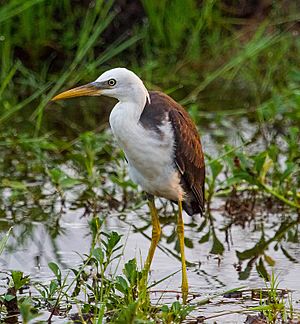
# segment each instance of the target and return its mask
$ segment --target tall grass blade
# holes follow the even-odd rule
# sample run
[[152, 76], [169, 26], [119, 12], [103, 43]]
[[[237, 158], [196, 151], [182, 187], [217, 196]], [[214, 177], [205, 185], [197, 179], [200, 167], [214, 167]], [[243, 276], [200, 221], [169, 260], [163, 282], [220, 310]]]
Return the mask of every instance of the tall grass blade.
[[0, 116], [0, 124], [1, 124], [5, 121], [9, 120], [14, 114], [26, 106], [37, 98], [42, 94], [47, 91], [48, 88], [49, 90], [50, 84], [46, 84], [40, 89], [34, 93], [29, 97], [24, 100], [15, 106], [8, 110]]
[[11, 231], [13, 227], [10, 227], [10, 229], [8, 231], [0, 241], [0, 255], [2, 254], [9, 238]]
[[12, 79], [18, 69], [19, 65], [17, 62], [11, 69], [7, 75], [4, 79], [1, 84], [0, 91], [0, 99], [2, 95], [7, 86]]
[[263, 29], [264, 31], [267, 26], [263, 25], [249, 43], [232, 59], [221, 67], [210, 73], [182, 102], [182, 104], [187, 104], [195, 101], [201, 91], [202, 91], [210, 84], [215, 80], [223, 76], [234, 69], [240, 68], [247, 60], [251, 59], [259, 54], [266, 49], [280, 40], [281, 34], [262, 36], [261, 35]]
[[18, 15], [24, 11], [37, 4], [46, 1], [44, 0], [20, 0], [16, 0], [14, 1], [9, 1], [8, 4], [2, 5], [2, 8], [0, 8], [0, 23], [1, 23], [17, 15]]

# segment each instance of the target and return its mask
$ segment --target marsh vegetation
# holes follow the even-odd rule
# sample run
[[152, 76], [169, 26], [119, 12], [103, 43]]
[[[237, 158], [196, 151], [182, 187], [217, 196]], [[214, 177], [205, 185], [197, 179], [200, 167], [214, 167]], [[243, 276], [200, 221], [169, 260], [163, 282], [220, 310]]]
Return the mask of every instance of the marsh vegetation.
[[[296, 1], [237, 1], [223, 0], [149, 1], [88, 1], [0, 0], [0, 280], [0, 322], [8, 322], [101, 323], [106, 320], [115, 323], [201, 323], [238, 323], [258, 321], [265, 323], [293, 323], [300, 320], [299, 240], [300, 204], [300, 55], [300, 7]], [[158, 199], [163, 233], [158, 252], [155, 256], [147, 288], [140, 280], [151, 234], [151, 226], [145, 198], [128, 176], [123, 154], [115, 144], [108, 126], [108, 114], [115, 102], [104, 98], [81, 98], [57, 104], [49, 103], [49, 99], [59, 91], [94, 80], [106, 69], [125, 65], [141, 76], [148, 88], [162, 90], [184, 105], [198, 126], [206, 156], [207, 171], [206, 188], [206, 217], [186, 217], [186, 248], [191, 291], [188, 305], [183, 305], [178, 297], [180, 277], [180, 262], [173, 205]]]

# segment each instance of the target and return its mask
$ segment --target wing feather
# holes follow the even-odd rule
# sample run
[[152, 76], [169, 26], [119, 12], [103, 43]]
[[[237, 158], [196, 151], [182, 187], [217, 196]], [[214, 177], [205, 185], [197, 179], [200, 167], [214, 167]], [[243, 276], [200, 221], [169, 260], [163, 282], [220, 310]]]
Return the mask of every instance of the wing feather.
[[175, 149], [174, 164], [177, 168], [181, 176], [181, 181], [185, 194], [185, 200], [182, 205], [190, 215], [197, 213], [203, 213], [204, 207], [204, 193], [205, 171], [204, 157], [200, 139], [197, 129], [190, 117], [183, 107], [166, 94], [156, 91], [150, 91], [151, 103], [147, 103], [141, 116], [140, 121], [144, 127], [156, 131], [159, 136], [161, 132], [160, 126], [168, 119], [171, 122], [175, 138]]
[[173, 128], [175, 136], [175, 162], [179, 171], [182, 176], [187, 188], [191, 190], [197, 203], [192, 201], [192, 208], [193, 212], [200, 211], [202, 215], [204, 208], [204, 192], [205, 170], [204, 156], [203, 154], [201, 142], [196, 127], [187, 113], [179, 104], [176, 109], [170, 110], [169, 115]]

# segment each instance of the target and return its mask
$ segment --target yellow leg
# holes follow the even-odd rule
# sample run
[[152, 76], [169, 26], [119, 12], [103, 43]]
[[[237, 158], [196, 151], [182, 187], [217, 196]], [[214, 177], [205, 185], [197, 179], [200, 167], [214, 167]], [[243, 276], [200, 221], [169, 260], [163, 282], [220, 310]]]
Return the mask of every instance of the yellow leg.
[[178, 202], [179, 211], [178, 209], [178, 218], [177, 231], [179, 242], [181, 256], [182, 270], [182, 284], [181, 288], [182, 292], [183, 303], [186, 303], [188, 294], [188, 284], [186, 266], [185, 256], [184, 249], [184, 226], [182, 214], [182, 202], [180, 199]]
[[150, 196], [149, 199], [148, 203], [150, 211], [152, 223], [152, 233], [151, 244], [149, 249], [147, 258], [145, 264], [143, 274], [140, 282], [139, 283], [139, 289], [141, 292], [141, 294], [145, 297], [140, 299], [145, 301], [149, 300], [149, 295], [147, 295], [147, 287], [148, 275], [154, 254], [160, 238], [161, 232], [161, 228], [160, 226], [158, 214], [155, 205], [153, 196]]
[[152, 195], [149, 199], [148, 205], [149, 205], [153, 228], [152, 229], [152, 236], [150, 248], [148, 254], [145, 265], [145, 270], [146, 268], [147, 272], [151, 269], [150, 268], [155, 251], [156, 248], [160, 239], [161, 233], [161, 228], [160, 226], [158, 214], [155, 205], [154, 198]]

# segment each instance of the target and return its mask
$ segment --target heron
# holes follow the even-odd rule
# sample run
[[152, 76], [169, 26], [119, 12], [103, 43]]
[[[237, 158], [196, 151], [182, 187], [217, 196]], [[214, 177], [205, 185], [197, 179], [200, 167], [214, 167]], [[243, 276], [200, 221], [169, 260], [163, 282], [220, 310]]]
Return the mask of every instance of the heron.
[[114, 68], [103, 73], [93, 82], [68, 90], [57, 95], [52, 99], [53, 101], [82, 96], [106, 96], [116, 98], [118, 102], [111, 111], [109, 121], [112, 131], [120, 147], [124, 152], [128, 165], [130, 178], [146, 192], [152, 223], [152, 234], [150, 246], [144, 267], [149, 272], [155, 251], [160, 239], [161, 231], [158, 212], [155, 205], [155, 197], [161, 197], [174, 202], [178, 205], [177, 223], [177, 231], [181, 258], [182, 276], [181, 289], [183, 302], [186, 303], [188, 295], [188, 283], [184, 245], [184, 232], [183, 209], [188, 215], [203, 214], [204, 210], [204, 197], [205, 167], [204, 156], [200, 139], [197, 129], [191, 118], [184, 108], [169, 96], [159, 91], [148, 91], [143, 82], [135, 73], [125, 68]]

